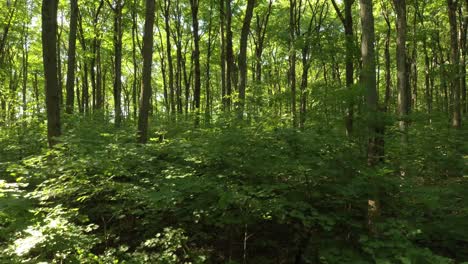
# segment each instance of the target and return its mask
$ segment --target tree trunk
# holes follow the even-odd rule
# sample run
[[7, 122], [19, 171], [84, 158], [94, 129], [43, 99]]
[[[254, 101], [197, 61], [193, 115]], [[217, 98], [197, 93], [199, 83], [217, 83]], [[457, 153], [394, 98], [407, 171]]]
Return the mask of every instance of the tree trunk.
[[243, 23], [240, 40], [240, 49], [238, 61], [239, 73], [239, 77], [238, 92], [239, 90], [238, 99], [238, 117], [241, 118], [243, 117], [245, 104], [245, 98], [247, 79], [247, 54], [248, 36], [250, 32], [250, 26], [253, 15], [253, 11], [255, 2], [255, 0], [248, 0], [247, 7]]
[[447, 0], [448, 8], [448, 13], [450, 28], [450, 40], [451, 54], [452, 74], [451, 83], [453, 94], [453, 102], [454, 106], [452, 112], [452, 126], [455, 128], [461, 128], [461, 122], [460, 99], [461, 92], [460, 89], [460, 77], [459, 79], [460, 69], [459, 49], [458, 40], [457, 17], [457, 0]]
[[297, 14], [296, 0], [289, 0], [289, 5], [290, 3], [289, 10], [290, 14], [289, 15], [289, 70], [289, 82], [291, 93], [291, 103], [292, 123], [293, 127], [297, 127], [296, 99], [296, 62], [295, 39], [296, 17]]
[[226, 61], [227, 65], [226, 74], [226, 104], [228, 112], [231, 108], [232, 94], [232, 87], [234, 76], [234, 62], [233, 45], [232, 22], [231, 0], [226, 0], [226, 18], [225, 16], [226, 22]]
[[[354, 42], [353, 22], [352, 15], [352, 6], [355, 0], [344, 0], [345, 10], [344, 17], [342, 14], [335, 0], [332, 0], [332, 3], [337, 13], [343, 24], [345, 31], [345, 37], [346, 55], [345, 59], [346, 63], [346, 87], [350, 90], [352, 89], [354, 82]], [[349, 102], [346, 110], [345, 125], [346, 129], [346, 133], [348, 136], [352, 134], [353, 129], [354, 109], [354, 97], [350, 92]]]
[[227, 103], [226, 98], [226, 54], [225, 33], [225, 25], [226, 21], [225, 16], [225, 2], [226, 1], [223, 0], [219, 1], [220, 22], [220, 57], [221, 79], [221, 98], [223, 106], [223, 110], [226, 110]]
[[362, 28], [362, 40], [361, 45], [362, 63], [361, 84], [366, 90], [366, 100], [369, 113], [368, 127], [369, 129], [368, 158], [369, 165], [373, 166], [377, 164], [380, 158], [377, 141], [378, 127], [377, 123], [378, 107], [378, 95], [376, 85], [376, 75], [375, 54], [375, 50], [374, 46], [375, 40], [374, 21], [372, 0], [360, 0], [360, 12]]
[[213, 4], [213, 0], [210, 0], [210, 10], [209, 12], [210, 16], [208, 24], [208, 36], [207, 51], [205, 69], [205, 97], [206, 95], [205, 102], [205, 124], [209, 124], [211, 120], [211, 92], [210, 73], [211, 69], [210, 64], [212, 53], [213, 40], [212, 27]]
[[70, 21], [69, 42], [68, 47], [68, 64], [67, 69], [66, 92], [66, 114], [73, 114], [74, 100], [74, 85], [76, 66], [76, 38], [77, 32], [78, 10], [78, 0], [70, 0], [70, 8], [71, 12]]
[[24, 22], [23, 27], [23, 38], [22, 63], [22, 71], [23, 77], [22, 82], [23, 80], [22, 87], [22, 108], [23, 116], [26, 116], [27, 106], [27, 87], [28, 77], [29, 49], [27, 44], [28, 42], [28, 34], [29, 34], [27, 25]]
[[133, 70], [132, 91], [132, 95], [133, 117], [135, 121], [137, 117], [138, 106], [137, 99], [138, 89], [138, 85], [139, 81], [138, 74], [139, 68], [138, 70], [137, 49], [137, 36], [138, 32], [137, 25], [137, 10], [138, 1], [134, 0], [132, 10], [132, 54]]
[[164, 0], [165, 5], [164, 8], [165, 27], [166, 35], [166, 48], [168, 65], [169, 77], [168, 81], [169, 91], [169, 96], [170, 110], [171, 114], [175, 114], [176, 110], [175, 98], [174, 85], [174, 77], [172, 57], [172, 50], [170, 36], [171, 32], [170, 23], [170, 0]]
[[152, 92], [151, 85], [151, 73], [153, 50], [153, 28], [155, 17], [155, 0], [146, 0], [146, 14], [144, 30], [143, 45], [142, 56], [143, 54], [143, 79], [141, 91], [140, 106], [138, 124], [138, 141], [143, 144], [147, 142], [148, 138], [148, 117], [150, 105], [150, 100]]
[[193, 50], [193, 54], [192, 58], [194, 63], [194, 100], [196, 116], [195, 123], [198, 124], [199, 122], [200, 103], [201, 83], [200, 57], [200, 53], [199, 42], [200, 39], [198, 31], [199, 27], [198, 20], [199, 0], [190, 0], [191, 9], [192, 13], [192, 25], [193, 29], [192, 29], [194, 49]]
[[122, 105], [121, 101], [122, 87], [122, 83], [121, 79], [122, 75], [122, 37], [123, 33], [122, 28], [122, 11], [124, 3], [120, 0], [115, 0], [115, 6], [113, 6], [108, 2], [114, 14], [113, 36], [114, 52], [114, 81], [113, 86], [114, 108], [114, 112], [115, 116], [114, 118], [115, 126], [118, 127], [121, 125], [122, 117]]
[[399, 125], [399, 129], [402, 134], [402, 140], [403, 144], [406, 144], [408, 139], [407, 137], [408, 129], [408, 116], [410, 109], [410, 98], [408, 97], [409, 93], [407, 83], [408, 85], [408, 76], [406, 64], [406, 36], [407, 32], [406, 9], [406, 0], [394, 0], [395, 7], [397, 16], [397, 48], [396, 52], [397, 68], [398, 101]]
[[42, 37], [43, 61], [45, 81], [46, 104], [47, 116], [48, 139], [49, 147], [53, 147], [57, 142], [56, 137], [61, 136], [60, 111], [60, 104], [57, 69], [57, 54], [56, 50], [57, 46], [57, 16], [58, 0], [42, 0]]

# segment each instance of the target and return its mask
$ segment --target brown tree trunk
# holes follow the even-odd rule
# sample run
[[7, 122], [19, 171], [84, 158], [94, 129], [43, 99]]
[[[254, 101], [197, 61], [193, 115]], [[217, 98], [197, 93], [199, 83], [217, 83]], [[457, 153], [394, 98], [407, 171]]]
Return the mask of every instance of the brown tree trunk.
[[25, 22], [23, 25], [23, 38], [22, 63], [22, 94], [22, 108], [23, 116], [26, 116], [27, 106], [27, 89], [28, 75], [29, 51], [28, 44], [27, 46], [28, 40], [28, 34], [29, 34], [27, 26]]
[[245, 104], [245, 98], [247, 79], [247, 45], [248, 37], [250, 30], [250, 26], [253, 15], [253, 11], [255, 2], [255, 0], [248, 0], [247, 5], [246, 11], [243, 23], [240, 40], [240, 49], [238, 61], [239, 73], [239, 77], [238, 92], [239, 90], [238, 99], [238, 117], [241, 118], [243, 117]]
[[170, 22], [170, 0], [164, 0], [164, 16], [165, 20], [166, 42], [166, 48], [168, 65], [169, 77], [168, 81], [169, 91], [169, 96], [170, 112], [175, 115], [176, 109], [175, 99], [174, 82], [174, 75], [172, 57], [172, 50], [170, 37], [171, 33]]
[[[352, 89], [354, 82], [354, 55], [353, 57], [354, 49], [354, 38], [353, 25], [352, 10], [352, 6], [355, 0], [344, 0], [345, 10], [344, 17], [342, 14], [335, 0], [332, 0], [332, 3], [335, 9], [343, 24], [345, 31], [346, 57], [346, 85], [348, 89]], [[354, 109], [354, 99], [352, 95], [350, 95], [349, 102], [346, 111], [345, 123], [346, 129], [346, 133], [348, 136], [352, 134], [353, 129]]]
[[200, 104], [201, 82], [200, 56], [199, 39], [200, 41], [199, 32], [198, 34], [199, 27], [198, 20], [199, 0], [190, 0], [191, 9], [192, 17], [192, 25], [193, 43], [194, 45], [192, 58], [194, 63], [194, 98], [195, 110], [196, 114], [195, 123], [198, 124], [199, 122]]
[[407, 139], [408, 127], [408, 116], [410, 109], [410, 98], [408, 97], [409, 93], [407, 83], [408, 85], [408, 76], [406, 64], [406, 59], [407, 55], [406, 46], [407, 23], [406, 14], [406, 0], [394, 0], [395, 7], [397, 16], [397, 48], [396, 52], [397, 68], [398, 101], [399, 125], [399, 129], [402, 134], [402, 142], [406, 145], [408, 138]]
[[226, 110], [227, 106], [226, 93], [227, 95], [226, 88], [226, 62], [226, 36], [225, 32], [226, 20], [226, 10], [225, 5], [226, 7], [226, 3], [224, 0], [220, 0], [222, 1], [219, 1], [219, 9], [220, 15], [219, 19], [220, 27], [220, 57], [221, 79], [221, 98], [223, 105], [223, 110]]
[[380, 158], [379, 155], [380, 152], [378, 144], [378, 122], [377, 118], [378, 112], [378, 96], [376, 84], [375, 46], [374, 48], [375, 39], [374, 21], [372, 0], [360, 0], [360, 12], [362, 28], [362, 40], [361, 45], [362, 63], [361, 84], [366, 90], [366, 96], [367, 108], [369, 112], [368, 128], [369, 128], [368, 159], [369, 165], [373, 166], [377, 164]]
[[153, 50], [153, 28], [155, 17], [155, 0], [146, 0], [146, 14], [144, 30], [143, 45], [142, 56], [143, 54], [143, 78], [141, 92], [139, 115], [138, 124], [138, 141], [143, 144], [147, 142], [148, 138], [148, 117], [150, 105], [150, 100], [152, 92], [151, 81], [151, 73]]
[[455, 128], [461, 128], [461, 122], [460, 99], [461, 92], [460, 89], [460, 77], [459, 79], [460, 69], [459, 49], [458, 40], [457, 15], [457, 8], [458, 0], [447, 0], [448, 8], [448, 13], [450, 28], [450, 41], [451, 53], [452, 75], [451, 85], [453, 93], [453, 101], [454, 105], [452, 113], [452, 126]]
[[232, 87], [234, 76], [235, 67], [234, 63], [233, 44], [232, 21], [231, 0], [226, 0], [226, 11], [225, 15], [226, 23], [226, 62], [227, 66], [226, 71], [226, 104], [228, 112], [231, 108], [232, 97]]
[[60, 103], [58, 83], [57, 64], [57, 54], [56, 50], [57, 46], [57, 16], [58, 0], [42, 0], [42, 37], [43, 61], [45, 81], [46, 104], [47, 116], [48, 139], [49, 147], [53, 147], [57, 142], [56, 137], [61, 136], [60, 111]]
[[114, 56], [114, 75], [113, 92], [114, 102], [115, 126], [118, 127], [121, 125], [122, 117], [122, 104], [121, 100], [122, 88], [122, 83], [121, 79], [122, 73], [122, 37], [123, 33], [122, 28], [122, 11], [124, 4], [123, 0], [115, 0], [115, 5], [113, 5], [107, 0], [108, 5], [109, 5], [113, 12], [114, 18], [113, 32]]
[[76, 38], [77, 32], [78, 10], [78, 0], [70, 0], [70, 14], [71, 12], [70, 21], [69, 41], [68, 48], [68, 64], [67, 69], [66, 92], [66, 114], [73, 114], [74, 100], [74, 85], [76, 66]]
[[382, 13], [386, 22], [387, 28], [385, 42], [384, 54], [385, 62], [385, 90], [384, 107], [384, 111], [387, 112], [389, 111], [390, 100], [392, 87], [391, 78], [391, 63], [390, 48], [391, 34], [392, 32], [390, 20], [387, 7], [386, 5]]
[[133, 117], [135, 121], [137, 117], [138, 107], [137, 99], [138, 89], [138, 85], [140, 82], [138, 75], [139, 69], [138, 65], [139, 63], [137, 59], [137, 50], [138, 26], [137, 15], [138, 1], [134, 0], [131, 13], [132, 13], [132, 55], [133, 69], [132, 92], [132, 107]]
[[289, 36], [289, 84], [291, 92], [291, 103], [292, 123], [293, 127], [297, 127], [297, 122], [296, 101], [296, 61], [295, 40], [296, 36], [295, 36], [297, 9], [297, 0], [289, 0]]

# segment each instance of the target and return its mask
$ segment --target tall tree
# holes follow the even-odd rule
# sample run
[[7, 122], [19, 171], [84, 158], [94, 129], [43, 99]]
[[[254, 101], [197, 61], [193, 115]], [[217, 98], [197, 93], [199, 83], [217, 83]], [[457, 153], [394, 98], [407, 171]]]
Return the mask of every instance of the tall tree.
[[[335, 0], [332, 0], [332, 3], [343, 25], [345, 30], [346, 64], [346, 85], [348, 89], [352, 89], [354, 82], [354, 43], [353, 23], [352, 12], [352, 6], [355, 0], [344, 0], [344, 17]], [[348, 136], [351, 134], [353, 129], [354, 109], [354, 97], [350, 96], [345, 119], [346, 132]]]
[[225, 14], [226, 26], [226, 55], [225, 53], [226, 59], [226, 102], [227, 110], [230, 110], [231, 106], [232, 98], [231, 99], [232, 93], [232, 87], [234, 76], [235, 67], [234, 62], [233, 42], [232, 23], [232, 9], [231, 4], [232, 0], [225, 0], [225, 6], [226, 4], [225, 10], [226, 10]]
[[150, 105], [150, 100], [152, 92], [151, 79], [152, 58], [153, 54], [153, 28], [155, 17], [155, 0], [146, 0], [146, 13], [144, 30], [143, 45], [142, 56], [143, 54], [143, 78], [141, 90], [140, 107], [139, 111], [138, 128], [138, 141], [143, 144], [147, 142], [148, 138], [148, 117]]
[[295, 128], [297, 125], [296, 96], [296, 52], [295, 48], [296, 34], [297, 19], [298, 13], [297, 0], [289, 0], [289, 55], [288, 53], [289, 61], [289, 84], [291, 92], [291, 103], [292, 123]]
[[169, 96], [170, 112], [175, 115], [176, 109], [175, 97], [174, 84], [174, 74], [172, 56], [171, 38], [170, 37], [171, 33], [170, 20], [170, 5], [171, 1], [169, 0], [164, 0], [164, 22], [166, 34], [166, 47], [168, 66], [169, 76], [168, 80], [169, 92]]
[[226, 41], [225, 27], [226, 23], [225, 6], [225, 2], [226, 1], [223, 0], [219, 1], [219, 10], [220, 16], [219, 14], [220, 34], [220, 58], [221, 80], [221, 97], [223, 105], [223, 110], [225, 110], [227, 105], [226, 96]]
[[380, 156], [379, 158], [378, 129], [377, 121], [378, 109], [378, 96], [376, 84], [376, 79], [375, 44], [375, 36], [374, 21], [372, 0], [360, 0], [360, 12], [362, 31], [361, 54], [362, 60], [361, 85], [366, 89], [366, 95], [367, 109], [369, 113], [368, 124], [369, 133], [368, 150], [368, 163], [372, 166], [378, 163]]
[[42, 0], [42, 40], [43, 62], [45, 81], [46, 104], [47, 116], [48, 142], [50, 147], [53, 147], [57, 142], [56, 137], [61, 136], [60, 109], [60, 104], [57, 69], [57, 54], [56, 50], [57, 46], [57, 18], [58, 0]]
[[122, 0], [113, 0], [114, 3], [108, 2], [111, 0], [106, 0], [110, 8], [112, 9], [114, 17], [113, 39], [114, 49], [114, 106], [115, 124], [117, 127], [120, 126], [122, 119], [121, 94], [122, 92], [122, 79], [121, 81], [122, 73], [122, 38], [123, 34], [122, 25], [122, 11], [125, 4]]
[[78, 0], [70, 0], [70, 28], [69, 32], [68, 57], [67, 75], [66, 86], [66, 111], [69, 115], [73, 113], [74, 101], [74, 85], [76, 66], [76, 42], [78, 15]]
[[459, 51], [458, 38], [457, 10], [458, 0], [447, 0], [448, 9], [448, 13], [450, 28], [450, 46], [451, 50], [450, 55], [450, 60], [452, 68], [452, 73], [451, 84], [453, 96], [453, 104], [454, 104], [452, 112], [452, 126], [455, 128], [461, 128], [461, 120], [460, 97], [461, 93], [460, 88], [460, 77], [459, 79], [460, 71], [460, 55]]
[[239, 118], [242, 118], [244, 112], [245, 102], [245, 98], [247, 79], [247, 52], [248, 36], [250, 32], [250, 26], [253, 15], [253, 11], [255, 2], [255, 0], [247, 0], [247, 6], [243, 23], [240, 40], [240, 49], [238, 61], [239, 73], [240, 73], [239, 77], [238, 92], [239, 90], [238, 105], [238, 112]]
[[402, 134], [402, 138], [403, 144], [407, 142], [408, 119], [408, 115], [411, 107], [410, 100], [409, 95], [410, 97], [407, 66], [407, 60], [406, 41], [407, 37], [406, 0], [394, 0], [394, 2], [397, 18], [396, 22], [397, 24], [397, 46], [396, 50], [397, 72], [398, 100], [399, 125], [399, 129]]
[[200, 122], [199, 121], [200, 102], [201, 84], [201, 80], [200, 57], [200, 49], [199, 44], [200, 40], [199, 33], [199, 24], [198, 19], [199, 1], [197, 0], [190, 0], [191, 11], [192, 15], [192, 23], [193, 45], [193, 54], [192, 56], [194, 64], [194, 97], [195, 111], [197, 116], [196, 119], [196, 123]]

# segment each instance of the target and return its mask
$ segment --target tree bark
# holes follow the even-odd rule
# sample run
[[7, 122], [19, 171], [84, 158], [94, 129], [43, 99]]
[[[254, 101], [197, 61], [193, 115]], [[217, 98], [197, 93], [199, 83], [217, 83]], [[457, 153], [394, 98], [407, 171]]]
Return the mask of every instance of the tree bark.
[[457, 17], [457, 10], [458, 0], [447, 0], [448, 8], [448, 13], [450, 28], [450, 43], [451, 51], [450, 56], [452, 67], [452, 74], [451, 83], [453, 94], [453, 103], [454, 105], [452, 111], [452, 126], [455, 128], [461, 128], [461, 122], [460, 99], [461, 92], [460, 89], [460, 80], [459, 76], [460, 72], [460, 66], [458, 38]]
[[164, 10], [165, 25], [166, 37], [166, 48], [168, 65], [169, 77], [168, 81], [169, 91], [169, 98], [170, 110], [171, 114], [175, 114], [176, 110], [175, 98], [174, 83], [174, 75], [172, 57], [172, 50], [170, 36], [171, 32], [170, 23], [170, 0], [164, 0], [164, 5], [165, 3]]
[[113, 12], [114, 18], [113, 32], [114, 56], [114, 81], [113, 86], [114, 108], [114, 112], [115, 116], [114, 118], [115, 126], [118, 127], [121, 125], [122, 117], [122, 105], [121, 101], [122, 87], [122, 83], [121, 79], [122, 75], [122, 37], [123, 33], [122, 28], [122, 11], [124, 4], [122, 0], [115, 0], [115, 4], [114, 6], [107, 0], [108, 5], [109, 5]]
[[247, 80], [247, 53], [248, 37], [250, 30], [250, 26], [253, 15], [253, 11], [255, 2], [255, 0], [248, 0], [247, 5], [246, 11], [244, 19], [241, 33], [240, 44], [240, 49], [238, 61], [239, 73], [239, 77], [238, 92], [239, 90], [238, 99], [238, 105], [237, 109], [239, 118], [242, 118], [244, 113], [245, 101], [246, 88]]
[[409, 95], [408, 79], [408, 75], [406, 63], [407, 53], [406, 48], [407, 30], [406, 7], [406, 0], [394, 0], [395, 7], [397, 16], [397, 46], [396, 50], [397, 70], [398, 101], [399, 125], [399, 129], [402, 134], [402, 143], [406, 145], [408, 138], [407, 139], [408, 128], [408, 115], [411, 107]]
[[297, 127], [297, 122], [296, 101], [296, 59], [295, 42], [295, 38], [296, 20], [297, 10], [296, 6], [297, 4], [296, 0], [289, 0], [289, 5], [290, 3], [289, 10], [289, 84], [291, 92], [291, 103], [292, 123], [293, 127]]
[[[352, 6], [355, 0], [344, 0], [345, 10], [344, 17], [342, 14], [335, 0], [332, 0], [332, 3], [339, 17], [343, 24], [345, 31], [345, 37], [346, 55], [345, 59], [346, 63], [346, 87], [350, 90], [352, 89], [354, 82], [354, 38], [353, 25], [352, 10]], [[349, 101], [346, 111], [345, 124], [346, 129], [346, 133], [348, 136], [352, 134], [353, 129], [354, 109], [354, 100], [353, 95], [350, 94]]]
[[57, 45], [57, 16], [58, 0], [42, 0], [42, 35], [43, 61], [45, 81], [46, 104], [47, 116], [48, 139], [49, 147], [53, 147], [57, 142], [56, 138], [61, 135], [60, 112], [60, 104], [57, 69], [57, 55], [56, 51]]
[[380, 153], [377, 139], [378, 135], [377, 114], [378, 116], [378, 96], [376, 84], [375, 46], [374, 48], [375, 38], [374, 21], [372, 0], [360, 0], [360, 12], [362, 28], [362, 36], [361, 49], [362, 61], [361, 84], [366, 90], [366, 96], [367, 108], [369, 112], [368, 128], [369, 128], [368, 159], [369, 165], [373, 166], [377, 164], [380, 158], [378, 153]]
[[232, 19], [231, 0], [226, 0], [226, 12], [225, 16], [226, 22], [226, 62], [227, 66], [226, 73], [226, 104], [228, 112], [231, 108], [232, 97], [232, 87], [234, 76], [235, 67], [234, 66], [233, 41], [232, 26]]
[[147, 142], [148, 138], [148, 119], [150, 104], [150, 100], [152, 92], [151, 81], [151, 73], [153, 50], [153, 28], [155, 17], [155, 0], [146, 0], [146, 14], [144, 30], [143, 45], [142, 56], [143, 54], [143, 78], [141, 90], [140, 106], [138, 124], [138, 141], [143, 144]]
[[66, 92], [66, 114], [73, 114], [74, 100], [74, 85], [76, 66], [76, 38], [77, 32], [78, 10], [78, 0], [70, 0], [70, 8], [71, 12], [70, 21], [69, 42], [68, 47], [68, 64], [67, 69]]

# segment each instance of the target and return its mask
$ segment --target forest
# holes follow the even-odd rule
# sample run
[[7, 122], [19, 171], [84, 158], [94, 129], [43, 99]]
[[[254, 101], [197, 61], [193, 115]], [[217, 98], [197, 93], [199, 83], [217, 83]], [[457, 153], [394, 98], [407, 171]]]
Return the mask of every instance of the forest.
[[443, 264], [468, 263], [468, 139], [467, 118], [468, 0], [0, 0], [0, 263], [76, 263], [103, 264], [118, 263], [335, 264]]

